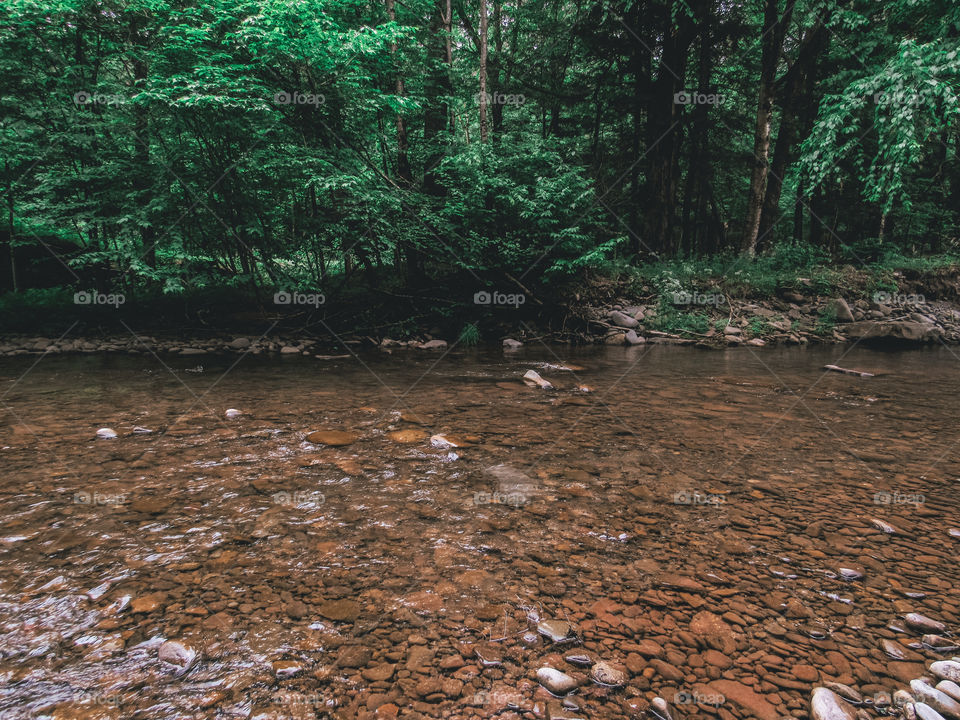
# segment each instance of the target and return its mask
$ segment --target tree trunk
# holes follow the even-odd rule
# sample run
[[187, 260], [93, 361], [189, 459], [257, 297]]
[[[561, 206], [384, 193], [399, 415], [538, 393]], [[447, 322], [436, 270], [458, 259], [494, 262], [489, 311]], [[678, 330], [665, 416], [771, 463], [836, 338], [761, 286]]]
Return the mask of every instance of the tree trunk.
[[480, 142], [485, 143], [488, 138], [487, 115], [487, 108], [490, 97], [487, 92], [488, 33], [487, 0], [480, 0], [480, 45], [479, 86], [480, 90], [479, 99]]
[[[408, 137], [406, 125], [403, 115], [398, 113], [396, 119], [397, 145], [397, 176], [405, 186], [409, 186], [412, 180], [412, 174], [408, 152]], [[395, 92], [398, 97], [402, 97], [405, 93], [404, 80], [398, 69], [395, 84]], [[392, 22], [396, 22], [395, 0], [386, 0], [388, 19]], [[390, 48], [391, 56], [395, 58], [397, 50], [397, 43], [391, 43]]]
[[759, 234], [760, 222], [769, 169], [769, 153], [771, 141], [771, 131], [776, 72], [783, 44], [783, 39], [792, 14], [794, 0], [788, 0], [788, 6], [781, 18], [777, 0], [765, 0], [765, 5], [760, 75], [753, 155], [753, 166], [741, 250], [750, 256], [755, 253]]

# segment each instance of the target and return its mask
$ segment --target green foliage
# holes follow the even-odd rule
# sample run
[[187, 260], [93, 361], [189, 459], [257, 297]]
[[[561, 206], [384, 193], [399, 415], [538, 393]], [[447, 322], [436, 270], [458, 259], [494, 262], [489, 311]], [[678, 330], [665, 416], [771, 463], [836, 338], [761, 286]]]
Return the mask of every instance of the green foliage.
[[475, 323], [468, 323], [461, 329], [458, 339], [458, 344], [459, 344], [469, 347], [475, 346], [479, 344], [481, 337], [479, 329]]

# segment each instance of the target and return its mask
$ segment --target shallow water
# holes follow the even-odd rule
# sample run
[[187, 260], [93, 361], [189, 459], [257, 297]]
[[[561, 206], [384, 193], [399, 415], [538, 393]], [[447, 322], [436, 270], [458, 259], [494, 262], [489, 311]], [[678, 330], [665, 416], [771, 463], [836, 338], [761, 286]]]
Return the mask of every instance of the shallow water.
[[[537, 684], [536, 670], [550, 664], [578, 680], [569, 717], [640, 718], [656, 694], [675, 704], [678, 716], [805, 717], [811, 688], [832, 679], [872, 696], [904, 686], [940, 654], [918, 646], [922, 633], [901, 620], [915, 610], [960, 631], [960, 540], [947, 532], [960, 526], [957, 459], [960, 359], [949, 349], [889, 353], [842, 347], [712, 351], [659, 347], [525, 350], [517, 352], [394, 353], [341, 360], [201, 358], [197, 358], [25, 357], [0, 361], [0, 518], [0, 718], [182, 718], [535, 717], [562, 717], [558, 702]], [[563, 659], [572, 652], [626, 666], [627, 686], [612, 689], [589, 681], [589, 671]], [[174, 638], [199, 653], [185, 672], [158, 660], [159, 645]], [[534, 638], [537, 618], [570, 621], [576, 636], [561, 644]], [[337, 448], [305, 441], [305, 434], [320, 429], [349, 430], [357, 441]], [[875, 372], [866, 380], [822, 371], [827, 362]], [[552, 392], [525, 386], [519, 378], [532, 368], [557, 387]], [[893, 660], [879, 644], [886, 638], [904, 647], [905, 659]], [[895, 535], [876, 528], [873, 518], [895, 526]], [[117, 431], [116, 439], [97, 439], [101, 427]], [[429, 440], [440, 433], [462, 448]]]

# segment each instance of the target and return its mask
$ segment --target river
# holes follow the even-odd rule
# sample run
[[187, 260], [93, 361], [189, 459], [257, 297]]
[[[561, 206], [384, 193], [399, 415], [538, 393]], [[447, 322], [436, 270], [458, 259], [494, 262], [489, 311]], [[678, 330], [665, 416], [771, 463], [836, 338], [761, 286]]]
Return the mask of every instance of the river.
[[[959, 358], [948, 348], [893, 352], [846, 346], [718, 351], [654, 346], [637, 348], [525, 348], [514, 354], [481, 350], [362, 354], [348, 359], [88, 356], [7, 358], [0, 362], [0, 518], [0, 719], [14, 718], [620, 718], [643, 717], [655, 695], [669, 700], [675, 717], [806, 718], [811, 688], [832, 680], [855, 688], [875, 715], [875, 700], [922, 675], [928, 662], [958, 653], [922, 645], [923, 628], [903, 620], [912, 611], [945, 624], [943, 635], [960, 632]], [[547, 665], [571, 677], [576, 687], [563, 701], [542, 688], [536, 672]], [[867, 379], [822, 371], [827, 362], [876, 373]], [[556, 388], [527, 387], [520, 379], [532, 368]]]

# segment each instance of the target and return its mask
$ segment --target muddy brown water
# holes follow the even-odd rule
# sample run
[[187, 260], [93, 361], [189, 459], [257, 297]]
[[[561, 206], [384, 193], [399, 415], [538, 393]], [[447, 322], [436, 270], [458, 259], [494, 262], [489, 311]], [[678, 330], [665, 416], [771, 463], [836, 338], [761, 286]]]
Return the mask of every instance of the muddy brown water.
[[[362, 355], [359, 360], [195, 358], [29, 357], [0, 361], [0, 718], [390, 718], [642, 717], [656, 694], [673, 703], [678, 717], [806, 717], [811, 688], [824, 681], [845, 682], [868, 698], [903, 686], [938, 657], [902, 619], [915, 610], [960, 633], [960, 541], [948, 531], [960, 525], [958, 484], [960, 360], [949, 348], [894, 353], [843, 347], [702, 352], [685, 348], [651, 347], [426, 354]], [[570, 674], [578, 685], [564, 707], [537, 683], [536, 670], [548, 665]], [[626, 686], [610, 688], [591, 682], [589, 668], [564, 659], [579, 654], [626, 672]], [[159, 645], [172, 638], [198, 654], [186, 670], [158, 660]], [[538, 619], [571, 622], [571, 639], [556, 644], [535, 632]], [[304, 434], [323, 429], [352, 432], [355, 443], [335, 447], [307, 442]], [[821, 371], [827, 362], [876, 372], [866, 380]], [[530, 368], [557, 386], [552, 392], [526, 386], [519, 379]], [[905, 651], [895, 660], [880, 645], [886, 639]], [[874, 518], [895, 526], [894, 535], [873, 526]], [[97, 439], [101, 427], [115, 429], [116, 439]], [[429, 439], [440, 433], [460, 447]]]

